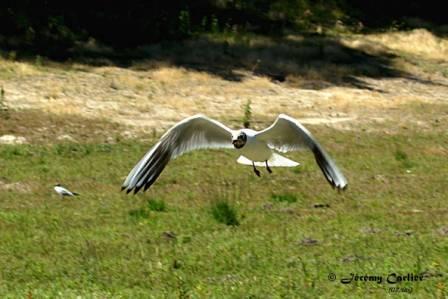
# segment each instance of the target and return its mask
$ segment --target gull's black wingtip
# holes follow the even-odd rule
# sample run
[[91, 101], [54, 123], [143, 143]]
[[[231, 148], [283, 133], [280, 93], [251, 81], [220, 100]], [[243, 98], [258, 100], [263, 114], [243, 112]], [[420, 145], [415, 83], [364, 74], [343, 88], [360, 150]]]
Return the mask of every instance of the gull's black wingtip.
[[121, 187], [121, 191], [124, 191], [125, 189], [126, 194], [130, 194], [129, 193], [133, 192], [134, 195], [138, 193], [141, 188], [142, 187], [129, 187], [131, 188], [123, 186]]
[[134, 190], [134, 194], [137, 194], [143, 186], [142, 184], [141, 186], [135, 187]]
[[340, 185], [336, 187], [338, 192], [338, 193], [345, 192], [347, 190], [348, 186], [348, 184], [343, 185], [345, 186], [340, 186]]

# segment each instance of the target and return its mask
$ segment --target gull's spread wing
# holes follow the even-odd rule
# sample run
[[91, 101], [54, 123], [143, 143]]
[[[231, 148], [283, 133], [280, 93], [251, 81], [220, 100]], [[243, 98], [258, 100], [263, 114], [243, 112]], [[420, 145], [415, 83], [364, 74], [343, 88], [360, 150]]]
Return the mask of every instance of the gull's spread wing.
[[268, 128], [257, 133], [255, 137], [259, 140], [264, 141], [272, 148], [282, 152], [292, 151], [309, 148], [314, 153], [315, 159], [327, 180], [332, 186], [342, 190], [346, 188], [347, 184], [347, 180], [331, 158], [307, 129], [296, 120], [284, 114], [280, 114], [274, 123]]
[[231, 130], [219, 122], [206, 117], [202, 115], [196, 115], [185, 119], [175, 125], [162, 136], [158, 143], [153, 146], [129, 173], [122, 186], [122, 190], [126, 189], [127, 194], [133, 190], [136, 194], [142, 187], [146, 191], [156, 180], [170, 160], [189, 151], [206, 148], [233, 148], [232, 141], [232, 130]]

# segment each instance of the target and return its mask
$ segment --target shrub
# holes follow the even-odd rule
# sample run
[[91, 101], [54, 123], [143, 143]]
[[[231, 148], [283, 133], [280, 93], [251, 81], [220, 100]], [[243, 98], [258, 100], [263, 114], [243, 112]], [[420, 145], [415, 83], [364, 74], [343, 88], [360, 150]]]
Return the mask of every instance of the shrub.
[[413, 167], [414, 165], [415, 164], [411, 161], [410, 160], [407, 154], [403, 151], [399, 149], [397, 149], [395, 153], [395, 157], [396, 161], [400, 162], [403, 168], [404, 168], [408, 169]]
[[239, 222], [237, 218], [237, 214], [235, 208], [225, 201], [218, 201], [213, 204], [211, 210], [212, 215], [215, 219], [216, 220], [221, 223], [232, 226], [238, 226]]
[[248, 100], [244, 106], [243, 109], [244, 109], [243, 124], [244, 128], [249, 128], [250, 126], [252, 116], [251, 101], [252, 100]]
[[151, 199], [147, 201], [147, 206], [149, 210], [158, 212], [162, 212], [166, 211], [166, 205], [164, 201], [164, 200]]

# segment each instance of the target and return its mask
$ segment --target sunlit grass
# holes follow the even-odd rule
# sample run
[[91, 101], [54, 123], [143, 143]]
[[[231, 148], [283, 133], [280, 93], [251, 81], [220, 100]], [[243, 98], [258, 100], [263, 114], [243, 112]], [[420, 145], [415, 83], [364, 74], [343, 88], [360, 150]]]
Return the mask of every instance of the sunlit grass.
[[[32, 293], [33, 298], [58, 297], [112, 297], [155, 298], [185, 295], [196, 297], [235, 298], [248, 297], [332, 297], [361, 296], [385, 297], [390, 284], [357, 283], [347, 285], [328, 281], [328, 273], [336, 273], [338, 280], [351, 274], [429, 273], [427, 279], [418, 283], [404, 282], [400, 286], [412, 287], [415, 297], [440, 296], [445, 292], [448, 252], [447, 236], [441, 233], [446, 225], [446, 156], [427, 149], [448, 144], [436, 134], [407, 130], [395, 135], [336, 131], [320, 126], [316, 134], [349, 178], [349, 189], [339, 194], [329, 186], [309, 153], [297, 153], [289, 156], [302, 163], [301, 170], [275, 168], [273, 174], [256, 177], [251, 168], [238, 165], [231, 151], [216, 150], [193, 152], [172, 161], [152, 188], [144, 194], [128, 195], [119, 191], [122, 181], [134, 164], [150, 146], [151, 142], [123, 141], [116, 144], [88, 143], [64, 143], [0, 147], [0, 230], [0, 293], [7, 297], [25, 297]], [[57, 181], [82, 195], [73, 199], [60, 199], [51, 188]], [[325, 209], [313, 208], [316, 202], [330, 203]], [[218, 198], [227, 200], [218, 209]], [[17, 187], [6, 190], [6, 185], [15, 183]], [[412, 168], [405, 167], [406, 160], [412, 162]], [[222, 225], [236, 220], [239, 225]], [[219, 211], [219, 217], [213, 216], [213, 209]]]
[[297, 202], [297, 198], [295, 195], [291, 194], [272, 194], [271, 199], [275, 202], [283, 202], [292, 203]]

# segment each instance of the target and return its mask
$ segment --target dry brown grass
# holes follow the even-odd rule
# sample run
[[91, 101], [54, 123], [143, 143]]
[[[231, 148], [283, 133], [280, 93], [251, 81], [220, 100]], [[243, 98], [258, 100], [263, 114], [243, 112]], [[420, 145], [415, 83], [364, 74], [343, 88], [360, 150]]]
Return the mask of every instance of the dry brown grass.
[[18, 62], [0, 58], [0, 79], [4, 78], [5, 79], [13, 77], [20, 77], [31, 76], [39, 74], [41, 72], [36, 67], [28, 63]]
[[376, 55], [379, 53], [385, 53], [394, 57], [391, 61], [394, 68], [401, 70], [407, 73], [417, 75], [429, 80], [436, 81], [441, 77], [448, 78], [448, 39], [439, 37], [425, 29], [415, 29], [415, 30], [403, 32], [390, 32], [377, 34], [361, 35], [349, 35], [341, 39], [342, 43], [347, 46], [364, 51], [372, 55]]
[[425, 29], [417, 29], [407, 32], [393, 32], [378, 34], [367, 35], [365, 39], [378, 43], [391, 50], [404, 52], [415, 55], [419, 55], [427, 59], [432, 59], [437, 60], [448, 61], [448, 40], [436, 36], [427, 30]]
[[[346, 129], [360, 129], [358, 124], [398, 119], [403, 106], [410, 102], [431, 103], [446, 103], [448, 79], [430, 71], [426, 63], [438, 59], [446, 61], [448, 40], [436, 37], [423, 29], [409, 32], [396, 32], [363, 36], [349, 36], [341, 37], [343, 45], [362, 50], [372, 55], [383, 53], [392, 53], [396, 55], [393, 66], [407, 68], [418, 80], [397, 77], [382, 79], [375, 66], [360, 64], [361, 73], [373, 75], [356, 78], [371, 89], [356, 88], [345, 84], [345, 78], [352, 76], [353, 70], [349, 64], [340, 64], [330, 61], [323, 61], [319, 67], [311, 65], [301, 65], [284, 53], [292, 52], [310, 58], [319, 50], [336, 59], [342, 59], [347, 52], [335, 44], [319, 49], [317, 41], [305, 42], [304, 37], [291, 36], [279, 45], [269, 38], [251, 37], [241, 41], [227, 36], [226, 41], [231, 45], [246, 44], [251, 50], [242, 50], [238, 59], [242, 59], [240, 68], [228, 68], [233, 74], [240, 77], [239, 81], [226, 80], [212, 70], [201, 70], [175, 66], [155, 60], [143, 60], [129, 67], [83, 65], [78, 62], [71, 65], [66, 64], [46, 63], [40, 67], [28, 62], [17, 62], [0, 58], [0, 85], [5, 91], [5, 104], [12, 109], [34, 109], [61, 116], [66, 115], [108, 119], [112, 121], [137, 128], [157, 129], [162, 131], [178, 120], [196, 113], [201, 113], [228, 121], [238, 127], [243, 114], [242, 106], [250, 99], [255, 120], [272, 120], [279, 113], [288, 113], [309, 123], [326, 123], [331, 126]], [[284, 83], [274, 81], [261, 70], [268, 70], [289, 72]], [[420, 56], [422, 64], [412, 63], [400, 56], [405, 52]], [[196, 60], [209, 49], [205, 48], [194, 54]], [[155, 46], [149, 50], [157, 54], [163, 50]], [[204, 58], [218, 59], [215, 52]], [[266, 50], [268, 45], [276, 47], [271, 51]], [[404, 122], [413, 122], [410, 117]], [[327, 78], [332, 78], [333, 82], [327, 82]]]

